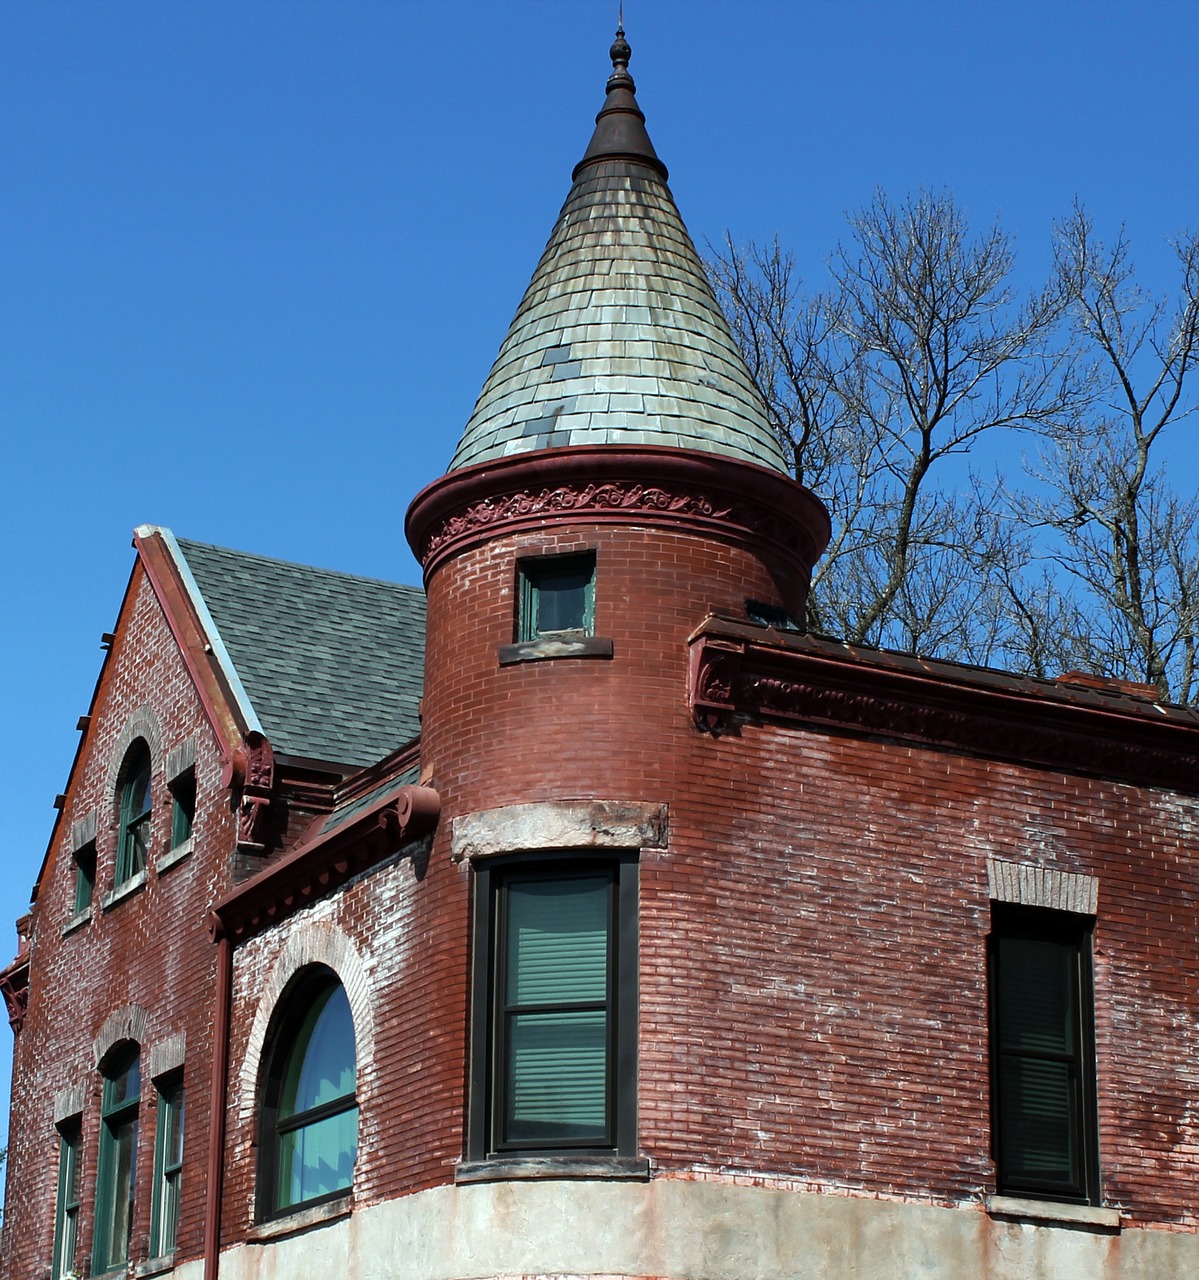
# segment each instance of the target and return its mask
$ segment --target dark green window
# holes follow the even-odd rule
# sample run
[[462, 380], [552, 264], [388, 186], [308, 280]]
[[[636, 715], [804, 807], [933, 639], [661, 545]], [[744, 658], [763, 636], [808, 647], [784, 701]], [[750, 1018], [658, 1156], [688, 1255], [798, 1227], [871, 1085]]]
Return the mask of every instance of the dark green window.
[[632, 1154], [635, 1143], [634, 1076], [636, 997], [636, 863], [630, 859], [583, 863], [560, 860], [481, 868], [476, 877], [476, 982], [479, 986], [472, 1066], [471, 1156], [481, 1158], [521, 1153]]
[[1051, 911], [995, 905], [991, 949], [994, 1138], [999, 1192], [1095, 1204], [1099, 1198], [1089, 919]]
[[158, 1083], [154, 1186], [151, 1220], [151, 1256], [158, 1257], [174, 1252], [176, 1242], [183, 1149], [184, 1092], [181, 1080]]
[[97, 1176], [95, 1228], [92, 1270], [97, 1274], [124, 1269], [128, 1259], [135, 1202], [138, 1120], [141, 1086], [140, 1059], [136, 1045], [126, 1045], [115, 1052], [104, 1071], [101, 1132]]
[[170, 785], [172, 797], [172, 819], [171, 848], [176, 848], [184, 843], [191, 837], [194, 820], [196, 800], [196, 785], [194, 771], [188, 770], [173, 781]]
[[329, 970], [316, 969], [302, 980], [288, 997], [280, 1017], [268, 1068], [263, 1109], [263, 1136], [260, 1172], [260, 1216], [271, 1217], [339, 1196], [351, 1188], [357, 1151], [356, 1054], [351, 1010], [344, 989]]
[[139, 740], [131, 748], [124, 764], [120, 801], [120, 825], [116, 864], [115, 883], [121, 885], [146, 867], [152, 813], [151, 762], [149, 751], [145, 743]]
[[75, 1255], [78, 1240], [81, 1138], [80, 1124], [77, 1119], [60, 1127], [59, 1151], [60, 1155], [56, 1209], [54, 1255], [52, 1270], [53, 1280], [57, 1280], [75, 1269]]
[[545, 637], [594, 634], [594, 601], [595, 553], [582, 554], [526, 561], [520, 565], [520, 615], [517, 640], [526, 642]]
[[91, 904], [94, 891], [97, 853], [95, 843], [91, 842], [76, 851], [73, 855], [75, 874], [73, 912], [77, 915], [87, 909]]

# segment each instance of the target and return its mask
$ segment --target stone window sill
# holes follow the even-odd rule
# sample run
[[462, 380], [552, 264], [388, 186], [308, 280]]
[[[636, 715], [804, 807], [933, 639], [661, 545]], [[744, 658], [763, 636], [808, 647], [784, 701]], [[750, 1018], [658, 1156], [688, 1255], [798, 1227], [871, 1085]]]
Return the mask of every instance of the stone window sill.
[[259, 1223], [252, 1227], [246, 1236], [249, 1243], [263, 1243], [316, 1228], [349, 1216], [352, 1211], [352, 1196], [346, 1195], [333, 1200]]
[[114, 887], [103, 899], [102, 908], [106, 911], [130, 897], [145, 887], [147, 880], [147, 870], [142, 869], [124, 882]]
[[156, 869], [159, 875], [163, 874], [184, 860], [194, 851], [194, 836], [189, 836], [186, 840], [169, 850], [157, 860]]
[[544, 636], [535, 640], [499, 646], [499, 665], [503, 665], [566, 658], [612, 658], [614, 650], [613, 641], [609, 638], [590, 636], [569, 636], [564, 633], [556, 637]]
[[158, 1275], [173, 1269], [176, 1256], [172, 1253], [149, 1259], [133, 1267], [132, 1275], [138, 1280], [147, 1277]]
[[987, 1197], [986, 1208], [992, 1216], [1066, 1226], [1092, 1227], [1110, 1231], [1119, 1231], [1121, 1223], [1119, 1210], [1101, 1207], [996, 1195]]
[[65, 937], [89, 923], [92, 917], [92, 907], [89, 905], [71, 917], [64, 925], [62, 931], [62, 936]]
[[581, 1179], [592, 1180], [648, 1180], [651, 1175], [649, 1160], [643, 1157], [560, 1156], [544, 1157], [495, 1158], [477, 1161], [460, 1161], [455, 1170], [455, 1180], [458, 1184], [512, 1180]]

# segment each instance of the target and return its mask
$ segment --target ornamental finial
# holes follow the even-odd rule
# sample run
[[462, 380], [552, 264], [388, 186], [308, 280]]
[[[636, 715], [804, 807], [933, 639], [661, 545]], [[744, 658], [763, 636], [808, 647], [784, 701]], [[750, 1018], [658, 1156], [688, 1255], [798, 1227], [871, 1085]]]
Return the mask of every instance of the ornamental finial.
[[634, 88], [633, 80], [628, 70], [631, 53], [631, 48], [625, 37], [623, 25], [623, 4], [621, 0], [618, 16], [618, 24], [614, 41], [610, 50], [610, 55], [613, 65], [613, 72], [607, 83], [607, 90], [621, 87]]

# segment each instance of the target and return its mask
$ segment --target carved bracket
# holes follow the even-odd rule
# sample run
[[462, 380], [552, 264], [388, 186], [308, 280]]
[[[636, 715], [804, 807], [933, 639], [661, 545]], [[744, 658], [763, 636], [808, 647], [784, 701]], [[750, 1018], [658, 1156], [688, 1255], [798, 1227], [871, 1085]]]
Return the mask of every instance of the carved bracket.
[[275, 775], [273, 750], [268, 740], [258, 731], [250, 731], [230, 759], [226, 759], [222, 772], [222, 785], [236, 791], [237, 843], [240, 850], [262, 852], [265, 848], [266, 815], [273, 799]]
[[690, 702], [697, 725], [707, 732], [717, 733], [728, 715], [735, 710], [734, 695], [745, 650], [745, 644], [704, 638], [700, 643], [692, 643], [689, 654], [689, 674]]
[[28, 1010], [29, 998], [29, 962], [27, 958], [13, 963], [0, 973], [0, 992], [3, 996], [10, 1025], [15, 1035], [20, 1033]]

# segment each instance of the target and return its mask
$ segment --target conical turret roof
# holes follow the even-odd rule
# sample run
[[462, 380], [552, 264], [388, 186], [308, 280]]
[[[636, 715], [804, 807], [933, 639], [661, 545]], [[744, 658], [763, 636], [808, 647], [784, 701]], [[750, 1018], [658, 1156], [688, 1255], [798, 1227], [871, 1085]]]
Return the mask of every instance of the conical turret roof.
[[786, 465], [760, 397], [734, 341], [666, 183], [667, 172], [650, 142], [628, 70], [629, 48], [620, 29], [611, 51], [614, 68], [591, 142], [574, 172], [571, 190], [454, 455], [450, 470], [529, 451], [584, 445], [666, 445], [714, 453], [786, 471]]

